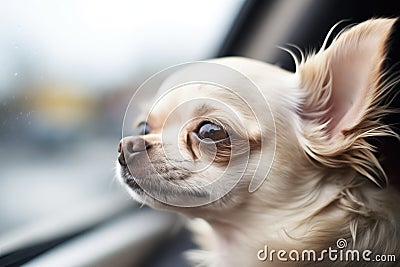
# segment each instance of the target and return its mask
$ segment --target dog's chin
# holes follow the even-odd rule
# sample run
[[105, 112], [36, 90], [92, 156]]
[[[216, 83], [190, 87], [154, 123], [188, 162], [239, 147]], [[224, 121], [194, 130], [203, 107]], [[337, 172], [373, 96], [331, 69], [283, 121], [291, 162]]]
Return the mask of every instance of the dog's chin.
[[[145, 204], [157, 209], [163, 209], [174, 210], [182, 208], [178, 205], [174, 205], [168, 202], [167, 199], [172, 197], [179, 198], [185, 196], [187, 197], [188, 193], [183, 190], [180, 192], [174, 191], [174, 195], [171, 196], [173, 190], [171, 190], [168, 188], [163, 188], [155, 183], [152, 187], [147, 184], [142, 184], [139, 180], [138, 184], [137, 179], [130, 171], [127, 166], [121, 166], [117, 161], [117, 175], [120, 181], [126, 188], [128, 192], [132, 197], [135, 200], [140, 203]], [[191, 197], [195, 198], [200, 196], [200, 194], [196, 196], [194, 195]], [[148, 180], [151, 180], [151, 177], [147, 177]]]
[[163, 203], [152, 197], [150, 192], [146, 192], [144, 188], [143, 188], [138, 184], [133, 176], [130, 172], [128, 168], [124, 166], [122, 166], [117, 163], [117, 168], [120, 170], [116, 173], [120, 181], [125, 187], [127, 191], [132, 198], [139, 203], [144, 204], [156, 209], [168, 209], [168, 206]]
[[116, 167], [117, 165], [117, 176], [119, 181], [126, 187], [127, 187], [128, 191], [135, 199], [139, 201], [139, 196], [143, 195], [145, 193], [142, 187], [137, 183], [127, 167], [126, 166], [122, 166], [117, 162]]
[[[188, 204], [189, 203], [204, 203], [204, 199], [210, 198], [209, 196], [201, 193], [193, 194], [189, 191], [181, 190], [183, 191], [175, 191], [171, 197], [172, 192], [168, 188], [154, 187], [148, 188], [148, 186], [144, 186], [137, 182], [134, 177], [127, 168], [118, 164], [118, 177], [120, 181], [124, 186], [131, 197], [138, 202], [149, 206], [155, 209], [179, 212], [191, 216], [201, 217], [204, 211], [211, 212], [215, 210], [214, 204], [215, 205], [220, 202], [218, 201], [204, 205]], [[172, 203], [167, 201], [172, 199]], [[185, 200], [180, 201], [181, 199]], [[191, 206], [191, 208], [187, 207]]]

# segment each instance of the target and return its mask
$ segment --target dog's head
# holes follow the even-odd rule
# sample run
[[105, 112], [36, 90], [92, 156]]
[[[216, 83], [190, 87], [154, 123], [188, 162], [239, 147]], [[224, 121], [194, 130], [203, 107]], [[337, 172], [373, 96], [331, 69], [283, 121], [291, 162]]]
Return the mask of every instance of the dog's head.
[[336, 198], [339, 191], [350, 184], [360, 182], [359, 178], [381, 185], [385, 182], [385, 177], [365, 137], [387, 134], [391, 131], [378, 122], [383, 109], [377, 106], [389, 85], [382, 71], [385, 49], [394, 21], [390, 19], [378, 19], [365, 22], [345, 31], [337, 37], [329, 47], [323, 46], [319, 52], [297, 60], [297, 73], [291, 73], [265, 63], [243, 58], [225, 58], [184, 66], [169, 77], [161, 86], [152, 106], [135, 126], [140, 133], [122, 139], [119, 145], [119, 175], [136, 199], [154, 207], [178, 210], [191, 215], [207, 217], [225, 216], [224, 211], [239, 206], [243, 207], [261, 201], [265, 207], [287, 210], [322, 199], [321, 206]]

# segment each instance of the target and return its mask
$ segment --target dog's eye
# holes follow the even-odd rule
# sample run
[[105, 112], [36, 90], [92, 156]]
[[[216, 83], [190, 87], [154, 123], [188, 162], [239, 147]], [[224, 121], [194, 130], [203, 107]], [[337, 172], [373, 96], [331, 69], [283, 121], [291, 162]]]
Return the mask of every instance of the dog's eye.
[[151, 129], [148, 123], [144, 122], [140, 122], [142, 123], [139, 123], [138, 128], [139, 131], [139, 135], [146, 135], [150, 133], [151, 131]]
[[210, 122], [205, 122], [199, 129], [197, 132], [198, 137], [203, 140], [204, 139], [210, 139], [216, 142], [217, 141], [221, 141], [227, 139], [229, 136], [225, 129], [223, 127]]

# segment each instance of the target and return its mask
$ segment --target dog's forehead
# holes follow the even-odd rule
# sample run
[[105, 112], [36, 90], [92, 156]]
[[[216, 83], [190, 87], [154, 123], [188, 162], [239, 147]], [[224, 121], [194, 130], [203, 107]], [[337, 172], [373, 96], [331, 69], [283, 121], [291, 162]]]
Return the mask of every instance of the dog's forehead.
[[156, 98], [154, 102], [153, 107], [150, 113], [151, 117], [155, 116], [161, 118], [173, 113], [179, 113], [182, 115], [191, 116], [198, 111], [203, 107], [208, 106], [218, 106], [218, 101], [220, 101], [215, 95], [217, 91], [222, 89], [217, 86], [213, 85], [201, 84], [188, 84], [166, 90], [163, 90]]
[[[153, 101], [153, 106], [151, 110], [149, 118], [156, 123], [161, 125], [172, 113], [176, 114], [178, 120], [186, 120], [194, 116], [201, 116], [198, 111], [203, 109], [200, 107], [212, 107], [204, 110], [213, 110], [221, 111], [213, 114], [219, 116], [226, 116], [234, 112], [236, 117], [246, 118], [249, 120], [254, 120], [254, 114], [263, 114], [270, 113], [270, 106], [272, 107], [274, 103], [285, 103], [282, 99], [288, 97], [287, 88], [295, 88], [297, 84], [294, 79], [295, 75], [268, 64], [247, 59], [241, 58], [223, 58], [206, 62], [211, 64], [197, 64], [186, 66], [172, 73], [161, 85], [156, 96]], [[223, 114], [222, 111], [228, 111]]]
[[[158, 91], [158, 95], [164, 94], [176, 88], [185, 87], [185, 89], [190, 89], [194, 88], [186, 85], [194, 84], [199, 85], [201, 88], [208, 87], [204, 85], [215, 85], [221, 88], [228, 88], [228, 89], [240, 91], [249, 87], [249, 84], [253, 83], [252, 78], [250, 74], [252, 68], [247, 59], [240, 59], [234, 60], [231, 58], [227, 58], [223, 59], [215, 59], [207, 61], [190, 63], [186, 64], [175, 70], [163, 81]], [[246, 65], [250, 65], [247, 68]], [[258, 74], [255, 76], [259, 76], [259, 72]]]
[[[175, 71], [166, 78], [162, 83], [153, 102], [155, 107], [154, 112], [161, 113], [164, 108], [170, 109], [179, 106], [186, 102], [198, 103], [202, 101], [193, 101], [196, 100], [216, 99], [223, 100], [224, 96], [231, 95], [235, 93], [239, 96], [246, 94], [249, 95], [250, 87], [256, 90], [256, 85], [249, 78], [246, 73], [242, 73], [235, 69], [238, 62], [235, 60], [221, 60], [219, 59], [185, 65]], [[239, 58], [239, 63], [242, 61]], [[194, 107], [195, 105], [190, 106]]]

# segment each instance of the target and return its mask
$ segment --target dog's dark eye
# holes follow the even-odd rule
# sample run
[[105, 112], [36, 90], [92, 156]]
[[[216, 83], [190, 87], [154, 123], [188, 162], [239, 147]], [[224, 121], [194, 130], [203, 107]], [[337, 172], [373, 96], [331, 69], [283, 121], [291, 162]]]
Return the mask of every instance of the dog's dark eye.
[[216, 142], [217, 141], [221, 141], [227, 139], [229, 136], [225, 129], [223, 127], [210, 122], [204, 122], [197, 132], [198, 137], [203, 140], [204, 139], [210, 139]]
[[144, 122], [140, 122], [142, 123], [139, 123], [138, 128], [139, 131], [139, 135], [146, 135], [150, 133], [151, 131], [151, 129], [148, 123]]

